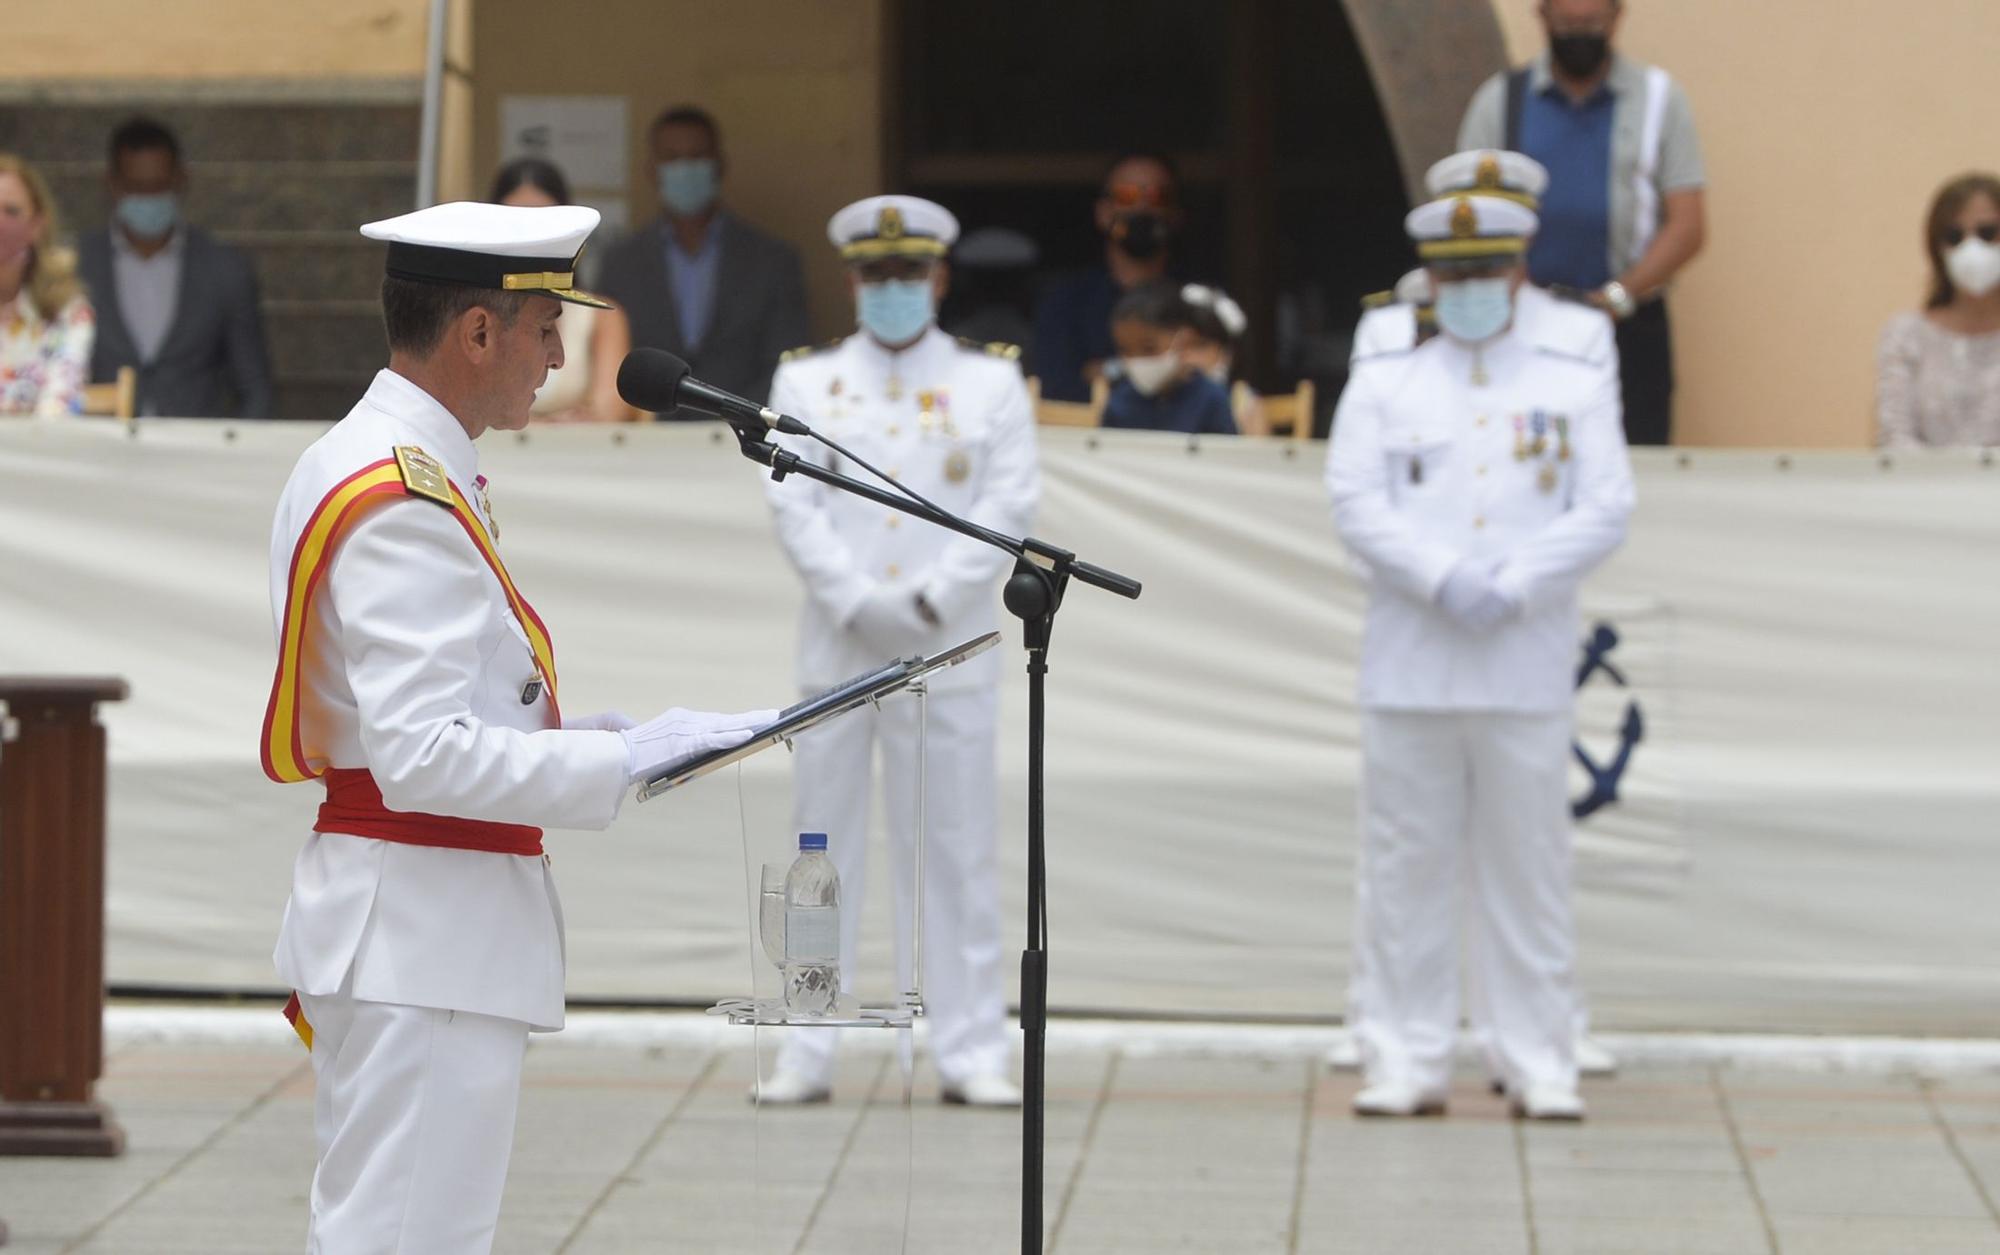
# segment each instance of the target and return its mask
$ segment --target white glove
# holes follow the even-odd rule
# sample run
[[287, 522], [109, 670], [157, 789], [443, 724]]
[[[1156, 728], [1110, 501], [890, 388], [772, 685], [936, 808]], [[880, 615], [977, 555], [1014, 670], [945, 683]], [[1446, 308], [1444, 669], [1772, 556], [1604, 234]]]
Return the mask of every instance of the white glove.
[[1436, 596], [1436, 605], [1468, 631], [1483, 634], [1515, 614], [1519, 605], [1502, 593], [1491, 576], [1468, 561], [1462, 561], [1451, 570]]
[[901, 656], [914, 652], [930, 633], [931, 628], [918, 609], [916, 588], [907, 582], [885, 581], [875, 584], [856, 610], [848, 625], [873, 649], [884, 654]]
[[606, 711], [575, 717], [565, 717], [562, 724], [563, 730], [615, 731], [621, 732], [636, 726], [637, 721], [619, 711]]
[[707, 713], [675, 708], [652, 720], [620, 731], [626, 743], [628, 778], [634, 782], [662, 774], [666, 768], [710, 752], [732, 748], [750, 739], [752, 732], [777, 720], [778, 710], [761, 710], [732, 714]]

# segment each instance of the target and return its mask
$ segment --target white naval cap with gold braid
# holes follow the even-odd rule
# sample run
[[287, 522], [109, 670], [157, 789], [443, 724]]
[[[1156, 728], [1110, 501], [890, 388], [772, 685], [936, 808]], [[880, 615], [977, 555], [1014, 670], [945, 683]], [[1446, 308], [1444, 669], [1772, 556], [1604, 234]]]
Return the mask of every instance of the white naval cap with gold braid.
[[944, 256], [959, 236], [959, 222], [951, 212], [935, 202], [907, 195], [878, 195], [847, 205], [833, 215], [828, 224], [828, 238], [848, 261], [865, 261], [873, 258], [899, 256], [936, 258]]
[[579, 205], [529, 207], [453, 201], [362, 226], [363, 236], [390, 244], [385, 268], [390, 276], [414, 281], [543, 294], [567, 302], [609, 308], [608, 302], [573, 288], [575, 265], [585, 241], [601, 220], [597, 209]]
[[1428, 262], [1506, 258], [1523, 254], [1538, 226], [1538, 215], [1517, 201], [1478, 195], [1451, 195], [1419, 206], [1406, 217], [1406, 230], [1417, 246], [1418, 255]]
[[1493, 149], [1476, 149], [1453, 154], [1435, 163], [1426, 174], [1425, 187], [1432, 199], [1462, 193], [1511, 199], [1535, 210], [1550, 181], [1545, 167], [1533, 158], [1517, 152]]

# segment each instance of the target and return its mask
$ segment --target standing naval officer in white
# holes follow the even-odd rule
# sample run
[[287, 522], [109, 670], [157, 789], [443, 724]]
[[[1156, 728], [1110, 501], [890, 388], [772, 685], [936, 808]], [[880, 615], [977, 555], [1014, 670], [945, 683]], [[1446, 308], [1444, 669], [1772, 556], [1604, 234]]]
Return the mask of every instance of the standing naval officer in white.
[[1580, 1119], [1576, 1080], [1568, 772], [1580, 580], [1622, 542], [1634, 495], [1622, 432], [1617, 363], [1609, 320], [1599, 312], [1527, 294], [1522, 259], [1537, 216], [1518, 199], [1456, 194], [1418, 207], [1406, 223], [1436, 286], [1437, 338], [1358, 361], [1337, 411], [1326, 474], [1338, 531], [1369, 577], [1369, 607], [1362, 647], [1363, 766], [1355, 1016], [1367, 1085], [1354, 1101], [1362, 1115], [1409, 1115], [1443, 1110], [1459, 1020], [1461, 896], [1468, 890], [1480, 937], [1470, 956], [1490, 1006], [1493, 1050], [1516, 1110], [1533, 1118]]
[[[1421, 266], [1403, 275], [1393, 290], [1368, 298], [1352, 339], [1350, 369], [1375, 356], [1405, 354], [1436, 332], [1435, 287], [1429, 270]], [[1536, 211], [1549, 183], [1548, 171], [1530, 156], [1505, 150], [1467, 150], [1439, 160], [1425, 173], [1425, 188], [1433, 200], [1461, 193], [1510, 199]], [[1588, 1034], [1588, 1014], [1578, 993], [1576, 1057], [1581, 1075], [1606, 1076], [1616, 1073], [1616, 1058]], [[1501, 1074], [1486, 1028], [1486, 992], [1474, 976], [1465, 987], [1468, 1026], [1486, 1056], [1490, 1074], [1497, 1082]], [[1568, 299], [1526, 282], [1516, 291], [1515, 303], [1528, 308], [1527, 318], [1536, 318], [1547, 301]], [[1350, 1037], [1339, 1042], [1326, 1058], [1335, 1068], [1359, 1068], [1359, 1044]], [[1470, 920], [1469, 945], [1478, 946], [1478, 919]], [[1349, 1022], [1353, 1023], [1352, 995], [1361, 986], [1358, 970], [1351, 984]], [[1587, 322], [1576, 324], [1586, 337], [1596, 334]], [[1364, 947], [1355, 945], [1357, 960]]]
[[[908, 196], [877, 196], [845, 207], [829, 223], [829, 237], [848, 264], [859, 329], [829, 346], [787, 354], [772, 383], [771, 408], [797, 416], [945, 509], [1012, 536], [1026, 532], [1040, 491], [1030, 400], [1012, 346], [970, 346], [938, 330], [934, 318], [947, 281], [945, 257], [959, 230], [955, 218], [939, 204]], [[1021, 1093], [1009, 1080], [996, 857], [996, 689], [1001, 653], [996, 649], [929, 680], [923, 991], [931, 1046], [946, 1101], [986, 1106], [1018, 1106]], [[767, 486], [779, 538], [805, 586], [798, 661], [801, 686], [813, 692], [896, 656], [939, 650], [997, 628], [997, 591], [1012, 559], [986, 545], [796, 477]], [[917, 788], [916, 702], [900, 699], [846, 716], [798, 740], [795, 781], [797, 828], [824, 832], [843, 885], [842, 980], [853, 980], [875, 751], [881, 751], [884, 812], [895, 876], [897, 968], [907, 977]], [[758, 1095], [766, 1103], [816, 1103], [830, 1097], [836, 1033], [796, 1029]], [[824, 447], [787, 439], [794, 452], [842, 469]]]
[[262, 737], [265, 771], [278, 782], [323, 781], [326, 800], [299, 856], [274, 958], [279, 976], [297, 992], [287, 1011], [312, 1053], [318, 1155], [306, 1249], [315, 1255], [480, 1255], [490, 1249], [509, 1160], [526, 1034], [560, 1029], [564, 1016], [562, 919], [541, 826], [601, 829], [614, 819], [630, 782], [690, 755], [739, 743], [774, 712], [714, 716], [676, 709], [643, 726], [614, 713], [563, 719], [551, 634], [506, 571], [474, 443], [484, 431], [524, 428], [535, 391], [563, 358], [556, 323], [564, 302], [594, 303], [571, 286], [575, 257], [599, 217], [595, 209], [449, 204], [363, 227], [366, 236], [389, 243], [382, 299], [391, 359], [353, 410], [301, 456], [278, 502], [270, 560], [280, 657]]

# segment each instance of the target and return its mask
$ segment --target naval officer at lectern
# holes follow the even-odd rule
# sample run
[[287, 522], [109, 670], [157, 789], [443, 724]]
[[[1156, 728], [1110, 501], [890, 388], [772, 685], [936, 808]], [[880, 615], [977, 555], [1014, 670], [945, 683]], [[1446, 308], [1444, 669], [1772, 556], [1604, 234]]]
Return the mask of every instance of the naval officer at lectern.
[[591, 208], [447, 204], [363, 227], [363, 235], [389, 244], [382, 296], [390, 359], [355, 408], [301, 456], [278, 502], [271, 549], [271, 588], [280, 654], [262, 739], [265, 771], [278, 782], [322, 781], [325, 799], [297, 860], [274, 963], [296, 996], [286, 1010], [312, 1053], [317, 1150], [307, 1247], [313, 1255], [479, 1255], [490, 1250], [509, 1158], [527, 1033], [560, 1029], [564, 1017], [563, 919], [543, 845], [543, 827], [602, 829], [614, 819], [631, 782], [695, 754], [740, 743], [775, 711], [719, 716], [677, 709], [641, 725], [614, 713], [563, 717], [551, 631], [507, 572], [474, 441], [486, 431], [524, 428], [536, 388], [563, 359], [557, 321], [565, 303], [597, 303], [571, 286], [575, 259], [599, 215]]
[[1617, 358], [1608, 317], [1526, 288], [1522, 259], [1538, 218], [1523, 200], [1473, 191], [1435, 199], [1412, 212], [1406, 224], [1435, 286], [1438, 336], [1359, 359], [1338, 408], [1326, 471], [1337, 529], [1370, 580], [1360, 671], [1363, 769], [1356, 973], [1351, 1005], [1367, 1083], [1353, 1103], [1361, 1115], [1414, 1115], [1443, 1109], [1459, 1025], [1460, 893], [1469, 893], [1479, 941], [1469, 955], [1487, 1004], [1493, 1056], [1516, 1110], [1533, 1118], [1578, 1119], [1568, 774], [1580, 582], [1623, 541], [1634, 493], [1621, 425]]
[[[805, 422], [947, 510], [1010, 536], [1026, 533], [1040, 492], [1033, 418], [1016, 348], [960, 342], [936, 328], [936, 310], [947, 283], [946, 255], [959, 231], [955, 218], [938, 204], [908, 196], [877, 196], [846, 206], [829, 223], [829, 238], [847, 264], [859, 329], [833, 344], [788, 354], [772, 382], [771, 407]], [[1015, 1107], [1021, 1094], [1009, 1079], [996, 848], [996, 692], [1001, 656], [996, 650], [930, 677], [922, 987], [931, 1048], [947, 1102]], [[999, 586], [1012, 567], [1005, 553], [796, 476], [767, 486], [779, 539], [805, 586], [798, 659], [801, 686], [814, 692], [896, 656], [935, 652], [997, 628]], [[843, 887], [842, 975], [852, 983], [876, 752], [895, 888], [898, 970], [907, 974], [918, 781], [916, 700], [903, 697], [847, 716], [803, 736], [796, 745], [795, 828], [826, 832]], [[766, 1103], [817, 1103], [831, 1096], [836, 1031], [793, 1030], [759, 1096]], [[837, 470], [866, 475], [816, 444], [784, 436], [787, 448]]]

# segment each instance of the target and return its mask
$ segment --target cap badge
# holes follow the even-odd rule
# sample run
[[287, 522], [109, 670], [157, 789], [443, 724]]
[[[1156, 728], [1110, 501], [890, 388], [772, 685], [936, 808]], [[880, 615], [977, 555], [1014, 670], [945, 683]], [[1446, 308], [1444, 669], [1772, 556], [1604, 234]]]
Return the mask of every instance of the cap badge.
[[877, 236], [883, 239], [892, 240], [901, 239], [906, 231], [902, 212], [899, 207], [891, 205], [882, 207], [878, 215], [877, 226]]
[[1478, 215], [1470, 199], [1463, 197], [1459, 198], [1450, 218], [1450, 228], [1453, 238], [1461, 240], [1471, 239], [1476, 236], [1478, 229]]
[[1480, 159], [1475, 177], [1475, 186], [1483, 190], [1497, 190], [1501, 188], [1501, 166], [1496, 156], [1488, 155]]

